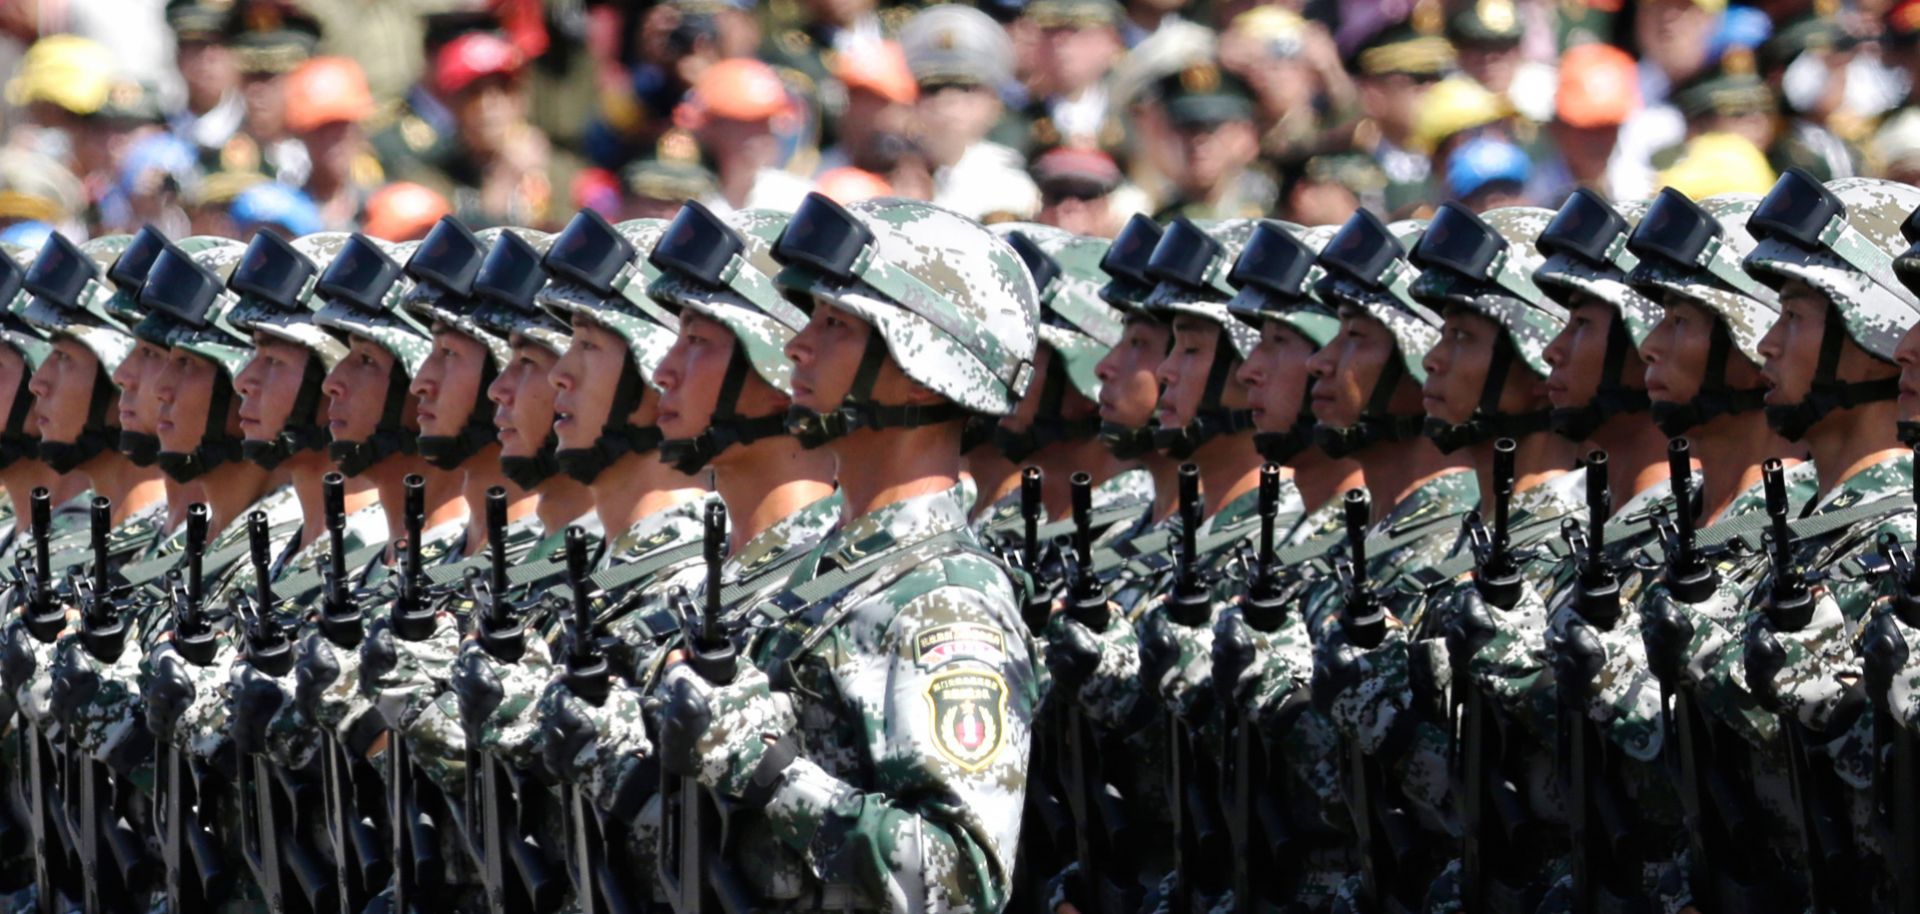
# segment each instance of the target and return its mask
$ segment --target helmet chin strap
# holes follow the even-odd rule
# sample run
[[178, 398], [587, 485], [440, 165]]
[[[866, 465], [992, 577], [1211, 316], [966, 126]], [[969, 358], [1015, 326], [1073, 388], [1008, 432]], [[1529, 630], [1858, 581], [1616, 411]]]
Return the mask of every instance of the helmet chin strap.
[[205, 427], [199, 444], [189, 453], [160, 451], [157, 462], [162, 471], [177, 482], [186, 483], [199, 478], [207, 472], [228, 462], [242, 459], [241, 440], [226, 433], [225, 424], [233, 398], [233, 390], [225, 370], [216, 373], [210, 398]]
[[[326, 431], [319, 418], [319, 408], [323, 398], [322, 387], [325, 373], [317, 359], [309, 358], [306, 363], [298, 395], [280, 432], [268, 440], [244, 440], [241, 445], [243, 458], [267, 470], [275, 469], [296, 454], [309, 450], [320, 451], [327, 447]], [[126, 436], [123, 432], [123, 447]]]
[[1374, 385], [1360, 417], [1353, 425], [1342, 427], [1317, 424], [1313, 432], [1314, 443], [1328, 456], [1335, 459], [1345, 458], [1376, 443], [1409, 440], [1421, 435], [1424, 417], [1417, 415], [1394, 415], [1389, 411], [1391, 402], [1400, 382], [1409, 376], [1398, 354], [1388, 359]]
[[742, 417], [734, 410], [746, 382], [750, 362], [743, 347], [736, 340], [707, 428], [694, 438], [665, 440], [659, 445], [662, 459], [683, 474], [695, 473], [728, 448], [736, 444], [750, 444], [762, 439], [786, 434], [786, 416], [784, 412], [758, 417]]
[[1191, 421], [1179, 429], [1157, 429], [1154, 434], [1154, 447], [1175, 459], [1185, 460], [1206, 443], [1223, 434], [1232, 434], [1252, 428], [1251, 409], [1227, 409], [1221, 403], [1226, 386], [1239, 361], [1226, 330], [1222, 328], [1218, 332], [1212, 360], [1200, 405]]
[[34, 403], [34, 399], [28, 388], [24, 374], [18, 384], [3, 428], [0, 428], [0, 470], [24, 458], [37, 458], [40, 441], [26, 431], [26, 424]]
[[483, 369], [475, 400], [471, 405], [467, 419], [460, 432], [453, 436], [419, 436], [417, 442], [418, 453], [431, 465], [441, 470], [455, 470], [486, 447], [497, 442], [499, 433], [488, 415], [489, 400], [485, 394], [497, 374], [489, 363]]
[[1553, 409], [1550, 414], [1550, 426], [1556, 434], [1573, 441], [1584, 441], [1612, 416], [1648, 410], [1651, 402], [1645, 390], [1628, 387], [1622, 381], [1626, 360], [1633, 347], [1624, 319], [1615, 311], [1609, 324], [1603, 367], [1603, 375], [1593, 398], [1584, 406]]
[[884, 343], [877, 332], [869, 332], [852, 386], [838, 406], [827, 412], [821, 413], [796, 405], [789, 408], [785, 420], [786, 430], [808, 449], [817, 448], [860, 429], [915, 428], [966, 419], [968, 412], [954, 403], [883, 405], [871, 400], [872, 392], [887, 353]]
[[592, 484], [607, 467], [627, 453], [645, 454], [658, 447], [663, 437], [657, 427], [632, 426], [627, 417], [640, 407], [645, 393], [645, 385], [632, 359], [623, 359], [623, 365], [602, 431], [590, 447], [558, 450], [554, 457], [561, 471], [583, 484]]
[[398, 361], [391, 366], [382, 416], [374, 432], [363, 442], [333, 440], [328, 448], [331, 459], [341, 473], [350, 478], [358, 476], [391, 456], [413, 452], [414, 436], [404, 428], [403, 418], [409, 380]]
[[1912, 447], [1920, 447], [1920, 421], [1908, 420], [1898, 420], [1896, 424], [1898, 438], [1905, 445]]
[[1817, 364], [1809, 393], [1799, 402], [1783, 406], [1767, 405], [1765, 409], [1768, 424], [1775, 432], [1792, 441], [1802, 440], [1813, 425], [1835, 410], [1849, 408], [1875, 402], [1893, 400], [1898, 397], [1898, 377], [1859, 382], [1841, 382], [1837, 376], [1841, 345], [1846, 336], [1843, 330], [1837, 332], [1833, 325], [1839, 318], [1830, 306], [1827, 324], [1823, 325]]
[[1700, 390], [1685, 403], [1656, 402], [1652, 406], [1652, 419], [1667, 437], [1679, 437], [1694, 428], [1721, 416], [1740, 414], [1764, 407], [1765, 388], [1737, 390], [1731, 388], [1726, 382], [1726, 367], [1733, 350], [1730, 334], [1724, 325], [1716, 321], [1711, 337], [1709, 352]]
[[1258, 432], [1253, 436], [1256, 449], [1266, 461], [1279, 465], [1285, 465], [1313, 444], [1314, 421], [1309, 407], [1315, 379], [1309, 375], [1301, 398], [1301, 405], [1293, 425], [1283, 432]]
[[1050, 445], [1064, 441], [1088, 439], [1101, 429], [1097, 413], [1075, 420], [1064, 419], [1061, 415], [1068, 379], [1062, 359], [1054, 358], [1049, 360], [1035, 416], [1025, 430], [1016, 432], [999, 425], [993, 428], [993, 444], [1008, 460], [1018, 463]]
[[1483, 384], [1479, 402], [1466, 423], [1454, 424], [1430, 415], [1424, 419], [1423, 432], [1442, 453], [1451, 453], [1464, 447], [1502, 437], [1516, 438], [1548, 429], [1550, 422], [1550, 411], [1540, 410], [1518, 414], [1501, 412], [1498, 407], [1505, 383], [1515, 361], [1516, 353], [1509, 337], [1502, 333], [1496, 342]]
[[500, 460], [502, 473], [515, 485], [524, 491], [530, 491], [561, 471], [555, 456], [557, 445], [557, 436], [549, 429], [548, 435], [533, 454], [521, 456], [502, 456]]
[[37, 448], [39, 459], [57, 473], [64, 474], [72, 471], [87, 461], [109, 449], [115, 442], [117, 435], [107, 423], [107, 409], [111, 400], [113, 387], [103, 368], [96, 368], [88, 403], [88, 413], [82, 430], [73, 442], [40, 441]]

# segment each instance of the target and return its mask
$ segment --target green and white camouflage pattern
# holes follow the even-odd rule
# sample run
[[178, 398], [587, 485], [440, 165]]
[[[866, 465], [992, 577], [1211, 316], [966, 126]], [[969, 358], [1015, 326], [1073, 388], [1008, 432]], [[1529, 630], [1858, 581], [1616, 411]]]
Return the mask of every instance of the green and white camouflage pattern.
[[771, 256], [772, 245], [789, 220], [790, 214], [768, 209], [742, 209], [725, 216], [724, 222], [737, 233], [745, 247], [724, 287], [713, 287], [675, 272], [663, 272], [646, 286], [648, 297], [669, 308], [686, 309], [723, 324], [732, 333], [760, 377], [781, 392], [791, 394], [791, 361], [785, 356], [785, 346], [807, 323], [807, 314], [782, 296], [772, 280], [781, 267]]
[[[1727, 327], [1731, 339], [1738, 351], [1758, 366], [1764, 361], [1758, 350], [1759, 342], [1774, 323], [1780, 310], [1777, 292], [1760, 283], [1749, 283], [1736, 287], [1703, 266], [1686, 270], [1661, 257], [1641, 261], [1628, 276], [1630, 284], [1661, 307], [1667, 294], [1677, 295], [1715, 313]], [[1705, 256], [1731, 264], [1739, 262], [1755, 250], [1757, 242], [1744, 226], [1748, 217], [1758, 206], [1759, 198], [1749, 194], [1720, 194], [1696, 202], [1720, 224], [1720, 234]]]
[[1234, 317], [1226, 305], [1236, 291], [1226, 284], [1225, 278], [1258, 224], [1256, 220], [1236, 219], [1202, 224], [1206, 234], [1221, 245], [1221, 252], [1207, 267], [1208, 287], [1203, 289], [1166, 281], [1159, 282], [1141, 304], [1149, 312], [1157, 313], [1170, 323], [1174, 315], [1183, 314], [1203, 318], [1221, 326], [1231, 341], [1238, 356], [1245, 358], [1259, 342], [1259, 331]]
[[[342, 335], [360, 336], [380, 346], [396, 359], [408, 377], [415, 375], [431, 351], [431, 331], [401, 307], [413, 283], [403, 273], [391, 285], [382, 298], [382, 311], [373, 312], [343, 300], [325, 300], [313, 319], [317, 325]], [[362, 236], [398, 263], [403, 263], [417, 246], [417, 242], [394, 244]]]
[[[1381, 323], [1394, 339], [1403, 369], [1418, 383], [1425, 383], [1424, 356], [1440, 339], [1441, 317], [1413, 299], [1410, 288], [1420, 272], [1403, 256], [1394, 259], [1381, 278], [1384, 287], [1362, 285], [1340, 274], [1328, 272], [1315, 287], [1323, 300], [1336, 309], [1353, 308]], [[1401, 220], [1386, 226], [1404, 249], [1411, 249], [1426, 228], [1426, 220]]]
[[259, 332], [271, 337], [302, 346], [321, 360], [322, 367], [329, 371], [347, 356], [347, 347], [339, 338], [319, 327], [314, 317], [323, 304], [313, 293], [314, 279], [320, 276], [352, 235], [342, 232], [326, 232], [306, 236], [292, 242], [290, 246], [311, 260], [316, 272], [300, 293], [301, 310], [285, 311], [260, 301], [251, 295], [242, 294], [239, 301], [227, 314], [227, 321], [242, 332]]
[[651, 386], [654, 373], [677, 337], [679, 320], [647, 295], [646, 288], [660, 273], [643, 255], [657, 243], [668, 223], [657, 219], [636, 219], [617, 224], [614, 229], [640, 252], [613, 281], [617, 294], [607, 298], [581, 284], [557, 279], [546, 286], [538, 296], [539, 304], [564, 322], [577, 315], [589, 319], [624, 339], [642, 379]]
[[[492, 367], [497, 371], [503, 369], [511, 359], [510, 339], [476, 318], [481, 306], [474, 298], [458, 297], [431, 283], [415, 282], [402, 306], [430, 329], [436, 324], [443, 325], [484, 344]], [[533, 236], [544, 234], [527, 229], [493, 227], [475, 233], [483, 254], [492, 248], [501, 235], [511, 232], [531, 242]]]
[[932, 204], [891, 197], [851, 203], [846, 209], [869, 229], [876, 240], [856, 265], [861, 280], [845, 284], [803, 267], [786, 266], [775, 279], [790, 298], [827, 301], [867, 322], [885, 342], [894, 361], [909, 377], [969, 411], [994, 416], [1010, 415], [1031, 379], [1039, 318], [1038, 296], [1030, 273], [1012, 248], [978, 223]]
[[1029, 240], [1058, 264], [1061, 272], [1046, 288], [1039, 290], [1041, 322], [1038, 328], [1039, 342], [1051, 348], [1060, 359], [1075, 390], [1090, 399], [1098, 398], [1100, 383], [1094, 368], [1110, 349], [1119, 342], [1123, 329], [1122, 314], [1100, 297], [1099, 290], [1107, 275], [1098, 266], [1109, 245], [1108, 240], [1073, 234], [1060, 229], [1032, 223], [1000, 223], [991, 228], [1003, 239], [1016, 232]]
[[94, 263], [97, 273], [81, 291], [76, 308], [70, 310], [36, 296], [27, 295], [28, 300], [20, 317], [50, 336], [63, 335], [71, 337], [86, 346], [100, 362], [103, 371], [110, 376], [131, 352], [134, 344], [130, 326], [107, 306], [110, 298], [120, 294], [106, 278], [107, 271], [132, 240], [129, 235], [109, 235], [83, 242], [79, 247]]
[[1644, 200], [1612, 204], [1613, 210], [1627, 221], [1627, 230], [1610, 243], [1611, 267], [1601, 268], [1562, 252], [1550, 253], [1533, 274], [1533, 280], [1545, 296], [1570, 309], [1574, 291], [1590, 295], [1612, 306], [1620, 316], [1634, 344], [1642, 346], [1662, 317], [1658, 304], [1629, 284], [1628, 277], [1640, 261], [1625, 245], [1626, 236], [1645, 214], [1648, 205]]
[[1543, 352], [1565, 325], [1565, 313], [1535, 285], [1533, 275], [1545, 261], [1533, 242], [1552, 220], [1554, 212], [1539, 207], [1519, 206], [1498, 208], [1481, 214], [1479, 218], [1506, 243], [1489, 267], [1493, 288], [1480, 283], [1461, 284], [1451, 271], [1427, 270], [1413, 281], [1410, 292], [1416, 300], [1440, 313], [1449, 305], [1461, 306], [1501, 326], [1528, 368], [1544, 379], [1551, 371]]
[[[1920, 206], [1920, 188], [1876, 178], [1848, 178], [1828, 182], [1826, 186], [1846, 207], [1845, 223], [1886, 260], [1856, 264], [1830, 244], [1815, 252], [1778, 238], [1761, 241], [1742, 263], [1749, 273], [1777, 289], [1787, 280], [1800, 280], [1827, 296], [1835, 305], [1851, 338], [1869, 353], [1889, 362], [1901, 337], [1920, 317], [1920, 303], [1898, 280], [1892, 267], [1893, 258], [1909, 246], [1899, 230], [1906, 218]], [[1863, 252], [1870, 262], [1874, 252]]]
[[[1325, 276], [1325, 270], [1316, 263], [1308, 268], [1304, 281], [1307, 299], [1296, 302], [1277, 302], [1272, 295], [1252, 285], [1242, 286], [1227, 302], [1227, 312], [1258, 332], [1266, 320], [1277, 320], [1313, 342], [1316, 347], [1325, 346], [1338, 332], [1338, 319], [1333, 314], [1333, 307], [1321, 298], [1318, 289], [1319, 280]], [[1338, 225], [1290, 229], [1309, 250], [1318, 253], [1339, 229]]]
[[[150, 311], [132, 330], [134, 337], [170, 348], [177, 348], [205, 358], [226, 371], [229, 379], [239, 375], [252, 355], [250, 336], [232, 325], [227, 316], [237, 301], [237, 296], [223, 287], [206, 312], [206, 327], [193, 327], [159, 311]], [[225, 239], [209, 239], [192, 251], [182, 248], [195, 263], [208, 270], [224, 283], [245, 253], [245, 245]]]

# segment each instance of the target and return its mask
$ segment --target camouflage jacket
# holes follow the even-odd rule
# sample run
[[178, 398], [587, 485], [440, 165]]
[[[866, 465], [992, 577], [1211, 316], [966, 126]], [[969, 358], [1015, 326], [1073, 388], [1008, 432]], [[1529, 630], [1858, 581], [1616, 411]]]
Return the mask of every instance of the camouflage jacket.
[[700, 589], [704, 580], [703, 557], [699, 549], [704, 537], [704, 516], [707, 504], [718, 497], [709, 493], [650, 515], [620, 535], [610, 539], [598, 567], [604, 569], [644, 562], [656, 562], [671, 550], [682, 549], [685, 555], [626, 585], [622, 592], [603, 595], [609, 603], [633, 600], [620, 617], [607, 623], [609, 663], [631, 682], [656, 644], [678, 630], [677, 620], [669, 609], [668, 596], [676, 586], [691, 594]]
[[[833, 532], [804, 559], [750, 643], [749, 654], [795, 702], [802, 754], [787, 771], [763, 813], [746, 822], [738, 863], [755, 890], [768, 898], [800, 898], [813, 889], [847, 892], [858, 909], [921, 912], [956, 909], [997, 910], [1006, 902], [1016, 858], [1032, 717], [1038, 697], [1035, 668], [1011, 580], [968, 531], [964, 512], [949, 491], [905, 499], [854, 519]], [[840, 569], [862, 579], [835, 588], [826, 577]], [[832, 590], [821, 598], [802, 603], [810, 585]]]

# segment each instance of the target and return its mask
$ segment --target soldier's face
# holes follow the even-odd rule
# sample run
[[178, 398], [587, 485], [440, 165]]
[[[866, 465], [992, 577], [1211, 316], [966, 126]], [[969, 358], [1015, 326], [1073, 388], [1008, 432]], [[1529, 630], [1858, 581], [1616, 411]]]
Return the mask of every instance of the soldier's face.
[[120, 427], [124, 430], [150, 435], [154, 433], [158, 420], [158, 402], [145, 393], [165, 362], [166, 349], [141, 340], [124, 361], [113, 372], [111, 379], [120, 392], [118, 414]]
[[[23, 356], [10, 346], [0, 346], [0, 416], [10, 415], [16, 399], [26, 393], [29, 376], [28, 366]], [[35, 432], [36, 424], [30, 417], [23, 430], [30, 435]]]
[[[1034, 379], [1012, 414], [999, 420], [1001, 427], [1017, 433], [1030, 429], [1036, 419], [1040, 418], [1044, 399], [1045, 378], [1059, 358], [1051, 346], [1043, 344], [1037, 347], [1034, 362]], [[1070, 382], [1062, 383], [1057, 413], [1060, 418], [1070, 421], [1080, 421], [1098, 410], [1097, 405], [1078, 391]]]
[[[1810, 392], [1818, 361], [1818, 354], [1831, 310], [1829, 301], [1824, 295], [1801, 283], [1794, 281], [1786, 284], [1781, 293], [1779, 317], [1761, 340], [1759, 350], [1765, 361], [1763, 373], [1768, 390], [1764, 402], [1769, 405], [1789, 405], [1803, 401]], [[1836, 325], [1833, 332], [1844, 332]]]
[[[1697, 396], [1705, 383], [1709, 355], [1715, 334], [1723, 332], [1714, 313], [1681, 296], [1670, 294], [1662, 301], [1666, 312], [1640, 348], [1641, 357], [1646, 364], [1645, 378], [1648, 396], [1655, 402], [1684, 403]], [[1752, 389], [1760, 385], [1759, 368], [1739, 353], [1730, 353], [1725, 369], [1727, 385], [1734, 389]]]
[[[1604, 301], [1576, 292], [1570, 299], [1569, 319], [1566, 325], [1545, 350], [1545, 359], [1552, 368], [1547, 380], [1547, 396], [1554, 408], [1582, 408], [1593, 400], [1605, 373], [1607, 337], [1617, 313]], [[1638, 387], [1644, 384], [1645, 372], [1636, 353], [1629, 351], [1619, 379], [1624, 386]]]
[[85, 429], [96, 379], [100, 372], [98, 360], [86, 346], [68, 336], [55, 339], [50, 355], [33, 375], [29, 386], [39, 405], [37, 421], [38, 434], [43, 440], [66, 443], [74, 442]]
[[590, 447], [599, 438], [608, 423], [617, 386], [611, 381], [619, 377], [629, 356], [627, 343], [619, 335], [595, 322], [576, 316], [571, 344], [566, 354], [555, 363], [548, 379], [556, 389], [554, 430], [562, 449], [582, 449]]
[[511, 361], [488, 388], [488, 397], [495, 404], [494, 421], [503, 456], [516, 457], [530, 456], [537, 452], [552, 432], [555, 415], [555, 389], [547, 376], [560, 357], [544, 346], [532, 343], [518, 343], [513, 348]]
[[1310, 377], [1307, 370], [1307, 363], [1314, 353], [1313, 343], [1282, 322], [1269, 320], [1263, 323], [1260, 342], [1249, 354], [1237, 372], [1238, 381], [1246, 388], [1254, 426], [1257, 431], [1275, 433], [1290, 430], [1304, 407]]
[[448, 437], [457, 436], [468, 422], [477, 406], [488, 355], [486, 344], [462, 332], [436, 325], [433, 348], [413, 378], [409, 391], [417, 400], [421, 435]]
[[1096, 366], [1096, 374], [1101, 382], [1099, 408], [1101, 420], [1132, 428], [1144, 427], [1151, 420], [1160, 395], [1159, 383], [1155, 375], [1157, 367], [1168, 356], [1173, 332], [1164, 324], [1140, 316], [1130, 316], [1126, 321], [1122, 339]]
[[794, 363], [793, 380], [793, 405], [823, 413], [837, 407], [851, 390], [859, 362], [871, 330], [869, 325], [854, 315], [826, 301], [816, 299], [808, 325], [788, 343], [784, 351]]
[[[1920, 323], [1916, 323], [1905, 332], [1895, 350], [1895, 358], [1901, 369], [1898, 401], [1901, 419], [1910, 420], [1920, 419]], [[6, 389], [5, 384], [0, 381], [0, 392]]]
[[227, 416], [210, 417], [214, 388], [220, 370], [210, 360], [177, 348], [171, 350], [154, 386], [153, 395], [159, 402], [159, 420], [156, 431], [163, 451], [180, 453], [189, 452], [201, 444], [211, 423], [226, 424]]
[[273, 439], [283, 430], [299, 398], [308, 361], [312, 356], [305, 347], [257, 333], [254, 337], [255, 354], [233, 382], [241, 401], [238, 412], [241, 434], [248, 440], [264, 441]]
[[[1207, 383], [1218, 348], [1231, 345], [1220, 325], [1208, 320], [1188, 315], [1178, 315], [1173, 322], [1174, 341], [1172, 349], [1157, 370], [1156, 375], [1162, 388], [1157, 417], [1162, 428], [1177, 428], [1192, 423], [1203, 406]], [[1246, 408], [1248, 398], [1244, 386], [1231, 374], [1220, 395], [1220, 405], [1229, 409]]]
[[667, 439], [695, 438], [711, 424], [713, 415], [723, 404], [719, 403], [726, 374], [734, 359], [742, 359], [745, 376], [740, 390], [731, 406], [737, 415], [751, 417], [784, 414], [788, 399], [743, 362], [747, 358], [733, 333], [724, 324], [688, 310], [682, 313], [679, 335], [654, 374], [654, 383], [662, 391], [657, 424]]
[[1397, 358], [1395, 341], [1385, 325], [1360, 311], [1342, 308], [1339, 334], [1308, 361], [1308, 370], [1315, 379], [1311, 401], [1311, 410], [1317, 423], [1334, 427], [1347, 427], [1356, 424], [1362, 416], [1374, 386], [1390, 359]]
[[377, 431], [384, 410], [395, 357], [384, 348], [363, 337], [351, 336], [348, 355], [328, 373], [323, 383], [323, 391], [329, 399], [327, 414], [329, 435], [335, 442], [362, 442], [367, 440]]
[[1449, 307], [1445, 314], [1439, 340], [1424, 356], [1423, 363], [1428, 375], [1422, 389], [1422, 412], [1452, 424], [1468, 422], [1479, 403], [1499, 338], [1499, 328], [1494, 322], [1480, 315]]

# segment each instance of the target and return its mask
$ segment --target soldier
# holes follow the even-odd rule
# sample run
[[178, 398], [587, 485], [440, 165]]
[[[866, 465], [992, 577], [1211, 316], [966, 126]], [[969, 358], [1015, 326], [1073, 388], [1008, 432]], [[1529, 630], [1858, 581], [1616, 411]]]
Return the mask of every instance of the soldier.
[[[1794, 568], [1830, 568], [1871, 540], [1865, 533], [1904, 528], [1905, 492], [1911, 478], [1911, 454], [1896, 439], [1898, 369], [1891, 362], [1896, 344], [1920, 314], [1915, 297], [1892, 277], [1892, 250], [1904, 249], [1896, 225], [1920, 203], [1912, 188], [1872, 179], [1845, 179], [1825, 188], [1804, 172], [1789, 170], [1747, 221], [1760, 243], [1743, 262], [1749, 273], [1781, 293], [1781, 317], [1760, 341], [1769, 424], [1784, 437], [1807, 444], [1819, 476], [1815, 504], [1802, 515], [1807, 525], [1852, 506], [1880, 505], [1872, 515], [1821, 535], [1808, 532], [1774, 548], [1785, 554], [1765, 579], [1763, 611], [1750, 617], [1745, 654], [1747, 682], [1763, 705], [1781, 715], [1790, 757], [1805, 776], [1795, 782], [1795, 800], [1812, 815], [1802, 821], [1802, 843], [1809, 849], [1809, 881], [1815, 898], [1839, 908], [1888, 905], [1891, 889], [1872, 828], [1865, 771], [1871, 770], [1872, 718], [1838, 683], [1858, 670], [1859, 658], [1845, 648], [1849, 634], [1865, 621], [1875, 588], [1837, 575], [1811, 590], [1811, 606], [1795, 602]], [[1851, 840], [1822, 832], [1821, 819], [1853, 825]], [[1824, 746], [1817, 755], [1808, 750], [1815, 739]]]
[[1155, 216], [1161, 219], [1181, 215], [1196, 219], [1243, 219], [1261, 216], [1272, 210], [1278, 199], [1278, 186], [1258, 164], [1259, 146], [1251, 91], [1240, 77], [1221, 69], [1216, 60], [1200, 60], [1160, 79], [1154, 88], [1180, 149], [1178, 171], [1167, 176], [1172, 185]]
[[1116, 237], [1099, 266], [1108, 279], [1098, 292], [1102, 300], [1122, 312], [1122, 334], [1119, 342], [1095, 366], [1095, 376], [1100, 382], [1100, 440], [1118, 460], [1138, 460], [1152, 479], [1155, 494], [1151, 509], [1130, 525], [1114, 527], [1106, 537], [1120, 544], [1153, 526], [1163, 524], [1175, 515], [1177, 461], [1154, 450], [1155, 414], [1159, 393], [1155, 370], [1172, 346], [1171, 330], [1162, 320], [1140, 307], [1153, 288], [1143, 269], [1162, 231], [1148, 216], [1135, 214]]
[[[33, 295], [21, 283], [0, 312], [0, 357], [0, 389], [8, 389], [6, 418], [0, 428], [0, 483], [8, 496], [0, 502], [0, 525], [4, 525], [4, 533], [0, 535], [0, 561], [6, 561], [23, 541], [27, 525], [21, 521], [31, 515], [26, 508], [32, 487], [40, 483], [43, 472], [37, 456], [37, 420], [33, 418], [34, 400], [28, 383], [51, 350], [44, 333], [20, 317]], [[9, 247], [4, 261], [0, 261], [0, 292], [15, 282], [6, 276], [25, 277], [16, 256], [27, 252]]]
[[[666, 770], [698, 779], [747, 818], [735, 862], [755, 892], [812, 906], [933, 910], [955, 905], [996, 909], [1005, 903], [1015, 865], [1031, 720], [1038, 696], [1035, 668], [1010, 580], [970, 534], [951, 490], [958, 484], [960, 422], [969, 411], [1008, 414], [1029, 380], [1038, 308], [1032, 282], [1015, 254], [979, 225], [930, 205], [890, 199], [858, 203], [850, 211], [810, 195], [773, 248], [783, 288], [812, 302], [811, 322], [786, 347], [794, 363], [795, 431], [804, 444], [831, 449], [845, 501], [840, 525], [800, 563], [778, 604], [784, 617], [748, 645], [755, 664], [725, 685], [710, 683], [685, 664], [667, 670], [660, 752]], [[844, 802], [865, 795], [866, 813]], [[776, 670], [780, 690], [759, 669]]]

